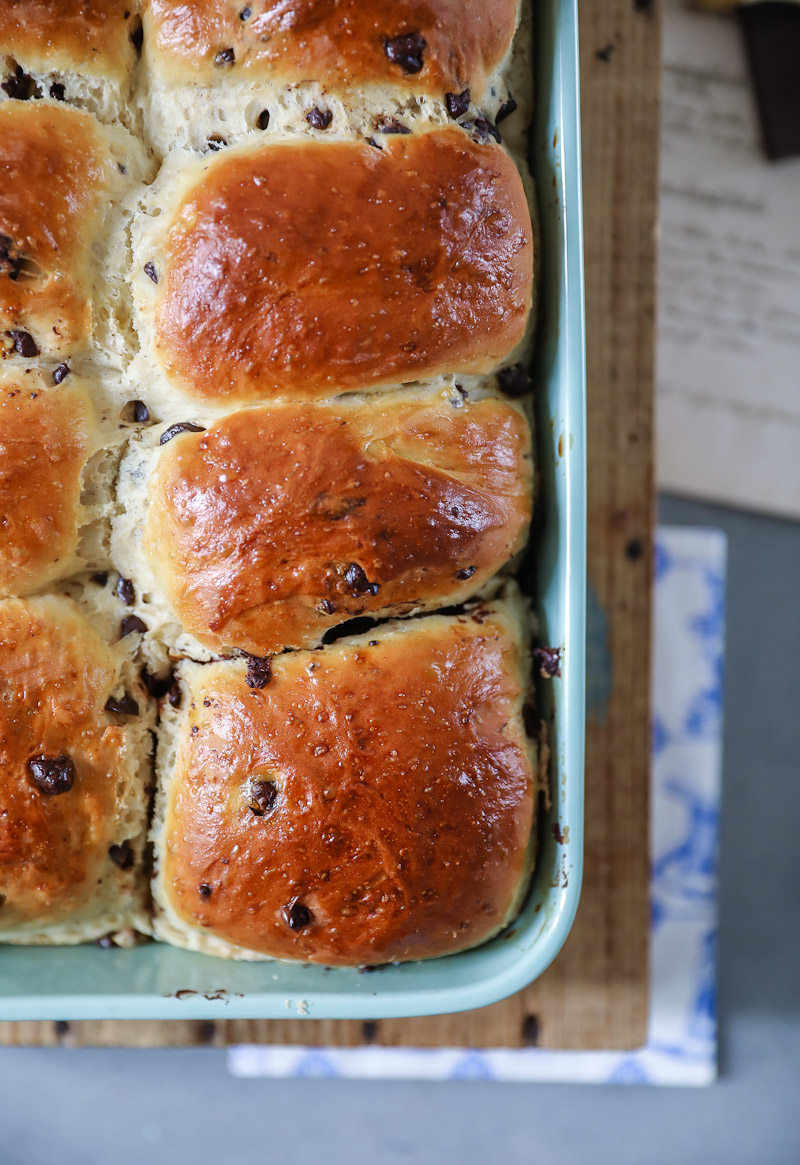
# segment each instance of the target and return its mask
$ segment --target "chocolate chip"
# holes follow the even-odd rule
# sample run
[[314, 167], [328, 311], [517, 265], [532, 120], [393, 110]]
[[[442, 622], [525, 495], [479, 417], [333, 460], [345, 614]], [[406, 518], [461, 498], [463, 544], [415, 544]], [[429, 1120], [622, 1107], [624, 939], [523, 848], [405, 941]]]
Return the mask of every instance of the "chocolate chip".
[[182, 432], [201, 432], [205, 431], [205, 427], [189, 422], [181, 422], [171, 426], [161, 434], [159, 441], [159, 445], [163, 445], [167, 443]]
[[373, 596], [377, 595], [379, 590], [379, 584], [369, 581], [365, 572], [359, 564], [354, 563], [350, 563], [347, 567], [344, 575], [345, 581], [351, 589], [354, 594], [367, 594]]
[[201, 899], [205, 901], [211, 897], [212, 893], [212, 887], [207, 883], [200, 883], [198, 887], [198, 893]]
[[378, 132], [385, 134], [395, 134], [406, 135], [412, 133], [411, 129], [402, 123], [394, 119], [385, 119], [376, 126]]
[[172, 680], [171, 675], [165, 679], [153, 675], [145, 665], [140, 670], [140, 680], [151, 698], [156, 699], [160, 699], [167, 691]]
[[271, 681], [271, 659], [269, 656], [265, 657], [259, 657], [248, 655], [247, 660], [246, 682], [249, 687], [255, 689], [262, 689]]
[[0, 233], [0, 272], [4, 271], [12, 281], [16, 281], [21, 273], [23, 264], [19, 252], [15, 247], [13, 239], [10, 236]]
[[456, 577], [458, 580], [465, 581], [471, 578], [475, 574], [477, 567], [472, 565], [460, 570], [456, 573]]
[[31, 358], [35, 357], [39, 354], [39, 350], [32, 336], [26, 331], [12, 329], [6, 333], [13, 341], [15, 351], [19, 355], [26, 358]]
[[283, 907], [281, 912], [284, 920], [290, 929], [297, 930], [303, 929], [311, 924], [311, 914], [308, 908], [297, 900], [294, 901]]
[[95, 945], [102, 949], [116, 949], [116, 944], [110, 936], [102, 936], [96, 940]]
[[123, 870], [131, 869], [134, 865], [135, 857], [133, 850], [129, 842], [125, 841], [121, 845], [113, 844], [109, 847], [108, 854], [112, 862], [119, 868]]
[[70, 1024], [66, 1021], [61, 1020], [59, 1021], [54, 1021], [53, 1025], [55, 1033], [58, 1038], [62, 1038], [70, 1032]]
[[375, 139], [374, 137], [370, 137], [366, 139], [368, 144], [373, 147], [381, 151], [383, 148]]
[[65, 88], [64, 84], [58, 82], [54, 82], [50, 85], [49, 92], [51, 98], [57, 101], [64, 101], [65, 97]]
[[263, 108], [256, 119], [256, 124], [259, 129], [267, 129], [269, 125], [269, 110]]
[[271, 781], [254, 779], [250, 782], [249, 795], [250, 799], [248, 805], [253, 814], [257, 816], [263, 816], [274, 808], [278, 798], [278, 790], [276, 784]]
[[33, 782], [40, 792], [49, 796], [59, 795], [72, 789], [75, 778], [75, 768], [72, 760], [67, 756], [62, 754], [56, 757], [37, 756], [28, 761], [28, 768]]
[[332, 112], [328, 110], [321, 110], [315, 107], [306, 114], [306, 121], [315, 129], [320, 130], [324, 130], [328, 128], [332, 122], [333, 116]]
[[540, 673], [543, 678], [553, 678], [561, 675], [560, 666], [560, 649], [552, 647], [538, 647], [533, 650], [533, 656], [539, 661], [540, 667]]
[[57, 366], [53, 371], [52, 377], [54, 386], [60, 385], [69, 374], [71, 370], [69, 363], [65, 362]]
[[145, 633], [147, 630], [147, 626], [138, 616], [132, 615], [124, 618], [121, 622], [120, 626], [121, 632], [121, 636], [124, 637], [132, 633]]
[[100, 587], [106, 587], [108, 580], [108, 572], [97, 572], [91, 576], [93, 582]]
[[465, 88], [460, 94], [449, 92], [445, 94], [445, 100], [448, 114], [452, 119], [456, 119], [462, 116], [468, 111], [471, 101], [471, 97], [469, 88]]
[[151, 261], [147, 261], [144, 265], [143, 269], [146, 275], [152, 280], [154, 284], [158, 284], [158, 275], [154, 263]]
[[496, 114], [495, 119], [495, 124], [498, 125], [513, 113], [515, 112], [518, 106], [513, 97], [509, 96], [505, 102], [501, 105]]
[[136, 598], [134, 585], [131, 580], [124, 578], [120, 575], [115, 588], [115, 594], [125, 605], [130, 606], [134, 604]]
[[149, 410], [145, 403], [139, 400], [135, 400], [131, 402], [132, 408], [132, 414], [134, 422], [139, 423], [145, 423], [149, 421], [150, 417]]
[[130, 33], [130, 40], [138, 54], [140, 53], [143, 45], [143, 29], [140, 22]]
[[229, 47], [221, 50], [216, 53], [214, 60], [215, 65], [223, 67], [233, 65], [235, 62], [235, 53], [233, 47]]
[[379, 641], [375, 640], [371, 640], [368, 644], [370, 646], [377, 646], [379, 645]]
[[182, 702], [183, 693], [180, 682], [176, 676], [172, 681], [167, 692], [168, 703], [174, 708], [179, 708]]
[[252, 14], [252, 9], [250, 6], [246, 6], [240, 11], [239, 16], [240, 20], [245, 21], [249, 20]]
[[15, 71], [0, 86], [10, 98], [25, 101], [38, 94], [39, 90], [32, 76], [24, 72], [21, 66], [17, 65]]
[[475, 118], [474, 127], [483, 137], [491, 136], [498, 144], [501, 140], [501, 135], [496, 126], [485, 118]]
[[520, 365], [501, 369], [498, 375], [498, 382], [501, 390], [508, 398], [518, 398], [529, 394], [532, 390], [533, 385], [530, 376]]
[[228, 144], [226, 139], [219, 135], [212, 135], [207, 138], [207, 144], [209, 149], [214, 152], [217, 152], [224, 148]]
[[417, 74], [423, 67], [423, 53], [427, 43], [417, 31], [384, 40], [384, 52], [391, 63], [399, 65], [405, 74]]
[[334, 614], [336, 609], [334, 604], [328, 599], [323, 599], [317, 606], [317, 610], [325, 614]]
[[120, 715], [138, 715], [139, 711], [138, 703], [126, 692], [122, 697], [118, 698], [113, 697], [109, 697], [105, 705], [105, 711]]

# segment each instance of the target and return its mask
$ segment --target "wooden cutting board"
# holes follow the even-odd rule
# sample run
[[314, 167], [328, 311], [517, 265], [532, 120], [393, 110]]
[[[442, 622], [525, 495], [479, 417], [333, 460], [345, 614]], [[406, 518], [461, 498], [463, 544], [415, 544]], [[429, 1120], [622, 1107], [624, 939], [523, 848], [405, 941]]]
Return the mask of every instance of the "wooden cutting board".
[[581, 0], [584, 182], [589, 391], [589, 716], [587, 745], [585, 878], [579, 914], [562, 954], [539, 981], [515, 997], [487, 1009], [453, 1016], [362, 1023], [339, 1021], [165, 1021], [0, 1024], [0, 1043], [140, 1046], [219, 1045], [238, 1042], [349, 1045], [366, 1042], [414, 1046], [544, 1046], [558, 1048], [631, 1048], [644, 1042], [648, 1007], [649, 865], [648, 818], [651, 534], [654, 514], [653, 477], [654, 273], [660, 77], [660, 0]]

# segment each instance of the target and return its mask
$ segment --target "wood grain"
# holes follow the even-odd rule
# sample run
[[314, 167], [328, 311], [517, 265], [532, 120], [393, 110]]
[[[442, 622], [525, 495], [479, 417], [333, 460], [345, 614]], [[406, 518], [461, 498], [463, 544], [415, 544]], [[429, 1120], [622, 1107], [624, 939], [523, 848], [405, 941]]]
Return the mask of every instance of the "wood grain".
[[640, 1045], [645, 1038], [648, 992], [648, 824], [651, 530], [653, 520], [652, 449], [655, 233], [659, 125], [660, 3], [629, 0], [581, 0], [584, 179], [589, 389], [589, 520], [590, 660], [602, 672], [605, 640], [611, 655], [611, 682], [605, 700], [601, 684], [588, 723], [586, 790], [586, 862], [582, 901], [573, 931], [556, 963], [539, 981], [515, 997], [487, 1009], [458, 1015], [366, 1024], [340, 1021], [112, 1022], [0, 1024], [0, 1043], [143, 1046], [220, 1045], [236, 1042], [354, 1045], [367, 1041], [394, 1045], [521, 1046], [527, 1043], [560, 1048], [625, 1048]]

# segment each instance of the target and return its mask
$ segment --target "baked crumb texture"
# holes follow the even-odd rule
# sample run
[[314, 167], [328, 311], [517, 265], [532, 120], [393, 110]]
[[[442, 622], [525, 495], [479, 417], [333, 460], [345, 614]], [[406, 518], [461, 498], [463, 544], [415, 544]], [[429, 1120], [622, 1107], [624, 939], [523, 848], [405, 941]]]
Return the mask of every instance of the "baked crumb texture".
[[531, 610], [511, 578], [529, 537], [534, 475], [528, 362], [533, 340], [538, 253], [533, 184], [522, 159], [531, 110], [529, 12], [516, 0], [321, 0], [230, 2], [25, 0], [0, 6], [0, 942], [127, 944], [139, 933], [217, 956], [358, 965], [438, 957], [486, 942], [519, 912], [534, 861], [537, 724], [531, 697]]

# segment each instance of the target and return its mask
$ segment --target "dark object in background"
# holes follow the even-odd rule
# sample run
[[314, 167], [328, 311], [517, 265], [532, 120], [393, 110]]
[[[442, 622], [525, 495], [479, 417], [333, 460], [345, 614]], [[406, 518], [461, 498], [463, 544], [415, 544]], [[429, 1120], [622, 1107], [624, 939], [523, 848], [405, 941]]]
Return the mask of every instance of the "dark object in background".
[[768, 156], [774, 160], [800, 155], [800, 5], [781, 2], [768, 2], [744, 6], [738, 13], [744, 32], [757, 95], [765, 147]]

